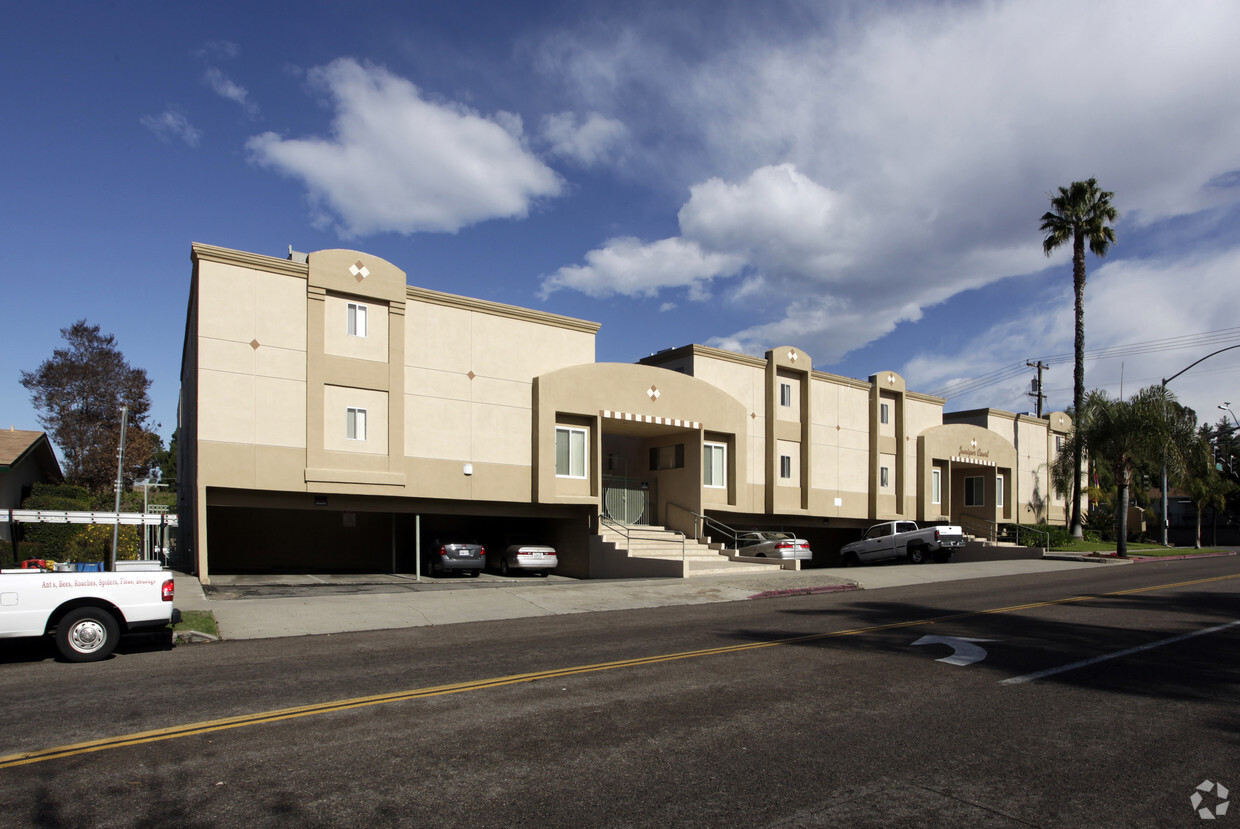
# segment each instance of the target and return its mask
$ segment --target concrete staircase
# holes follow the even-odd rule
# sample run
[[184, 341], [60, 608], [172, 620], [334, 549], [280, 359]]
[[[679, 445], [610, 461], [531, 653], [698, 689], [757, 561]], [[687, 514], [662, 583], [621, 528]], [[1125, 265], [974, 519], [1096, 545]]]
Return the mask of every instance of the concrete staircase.
[[597, 538], [602, 552], [610, 559], [608, 570], [616, 569], [630, 571], [632, 575], [678, 575], [686, 577], [754, 572], [770, 573], [773, 565], [777, 569], [781, 563], [777, 560], [766, 562], [748, 562], [731, 560], [719, 544], [705, 544], [690, 538], [685, 539], [683, 550], [683, 565], [681, 539], [678, 533], [658, 526], [648, 525], [628, 526], [630, 538], [604, 524]]

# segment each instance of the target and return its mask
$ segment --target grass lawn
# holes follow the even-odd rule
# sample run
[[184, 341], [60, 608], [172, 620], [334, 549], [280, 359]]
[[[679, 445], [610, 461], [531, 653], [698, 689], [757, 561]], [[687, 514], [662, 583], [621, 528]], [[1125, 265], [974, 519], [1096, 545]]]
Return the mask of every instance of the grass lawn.
[[219, 635], [217, 624], [211, 611], [191, 610], [182, 611], [182, 622], [172, 627], [174, 631], [196, 631], [218, 637]]

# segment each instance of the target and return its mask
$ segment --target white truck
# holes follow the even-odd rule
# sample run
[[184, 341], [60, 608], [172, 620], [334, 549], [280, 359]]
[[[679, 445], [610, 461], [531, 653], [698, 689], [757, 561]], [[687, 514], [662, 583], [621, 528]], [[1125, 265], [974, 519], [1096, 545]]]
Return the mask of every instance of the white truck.
[[173, 606], [174, 584], [172, 573], [153, 561], [119, 562], [114, 572], [67, 572], [38, 569], [0, 569], [0, 638], [54, 636], [58, 650], [65, 659], [74, 662], [90, 662], [104, 659], [115, 650], [120, 634], [149, 629], [159, 629], [178, 620], [179, 614]]
[[956, 550], [965, 545], [962, 527], [954, 525], [944, 525], [920, 528], [912, 521], [888, 521], [871, 526], [860, 540], [844, 546], [840, 551], [842, 563], [847, 566], [906, 557], [910, 563], [918, 564], [928, 560], [932, 555], [938, 562], [946, 562]]

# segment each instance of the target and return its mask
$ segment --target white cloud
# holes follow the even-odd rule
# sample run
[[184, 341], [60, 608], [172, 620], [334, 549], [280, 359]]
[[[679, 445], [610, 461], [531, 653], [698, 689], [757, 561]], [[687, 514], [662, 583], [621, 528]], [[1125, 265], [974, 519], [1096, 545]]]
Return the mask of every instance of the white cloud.
[[240, 53], [240, 46], [235, 42], [220, 40], [206, 42], [192, 54], [206, 60], [231, 60], [237, 58]]
[[570, 160], [584, 167], [592, 167], [615, 158], [620, 146], [628, 136], [628, 130], [621, 121], [607, 118], [597, 113], [591, 113], [583, 122], [577, 113], [565, 112], [544, 117], [542, 125], [542, 136], [549, 146], [550, 154]]
[[252, 118], [258, 115], [258, 106], [249, 99], [247, 90], [232, 80], [224, 73], [216, 67], [209, 67], [204, 74], [204, 82], [217, 94], [240, 105]]
[[[1111, 257], [1124, 256], [1125, 232], [1237, 199], [1237, 188], [1207, 185], [1240, 169], [1240, 109], [1220, 105], [1217, 90], [1240, 81], [1240, 59], [1231, 34], [1240, 29], [1240, 6], [1220, 0], [1195, 4], [1191, 16], [1167, 1], [1078, 3], [1046, 2], [860, 4], [850, 10], [798, 6], [797, 28], [744, 30], [737, 21], [724, 49], [684, 42], [685, 32], [661, 19], [579, 30], [546, 41], [547, 63], [577, 99], [623, 120], [641, 154], [625, 157], [625, 172], [639, 170], [669, 192], [688, 186], [692, 197], [680, 208], [680, 241], [695, 245], [701, 256], [727, 255], [735, 267], [698, 276], [700, 284], [732, 279], [714, 293], [748, 301], [760, 323], [716, 341], [753, 352], [796, 339], [822, 363], [835, 361], [963, 291], [1045, 268], [1037, 225], [1054, 187], [1095, 175], [1127, 219]], [[654, 274], [642, 281], [648, 292], [680, 288], [683, 282], [655, 261], [659, 249], [679, 256], [679, 248], [665, 240], [643, 252]], [[591, 293], [608, 274], [578, 271], [576, 283], [554, 283]]]
[[588, 252], [585, 266], [566, 266], [544, 279], [540, 294], [545, 298], [556, 290], [571, 288], [597, 298], [604, 298], [618, 294], [631, 297], [654, 296], [662, 289], [670, 287], [687, 288], [691, 299], [702, 300], [709, 296], [708, 284], [714, 278], [734, 274], [743, 263], [739, 256], [705, 252], [695, 243], [678, 238], [671, 238], [648, 244], [631, 237], [609, 240], [603, 248]]
[[162, 141], [169, 142], [176, 140], [180, 140], [190, 147], [198, 147], [203, 133], [190, 123], [186, 116], [171, 108], [157, 115], [145, 115], [140, 118], [140, 123]]
[[427, 101], [413, 84], [379, 67], [365, 66], [347, 58], [310, 72], [311, 80], [326, 92], [336, 110], [331, 138], [286, 139], [271, 131], [251, 138], [247, 144], [253, 161], [304, 181], [312, 196], [338, 218], [344, 232], [356, 236], [391, 231], [407, 234], [422, 231], [454, 232], [465, 226], [493, 218], [524, 218], [537, 200], [561, 194], [562, 179], [525, 148], [519, 138], [520, 123], [507, 113], [488, 118], [464, 106]]

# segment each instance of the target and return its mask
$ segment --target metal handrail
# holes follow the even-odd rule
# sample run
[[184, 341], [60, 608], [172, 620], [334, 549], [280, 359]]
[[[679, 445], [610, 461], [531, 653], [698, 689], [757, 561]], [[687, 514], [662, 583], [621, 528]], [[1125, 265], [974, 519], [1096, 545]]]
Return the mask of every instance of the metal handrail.
[[694, 532], [695, 538], [700, 541], [710, 531], [714, 539], [713, 533], [717, 533], [728, 540], [724, 545], [726, 549], [739, 549], [739, 533], [733, 528], [703, 514], [697, 513], [690, 509], [669, 501], [667, 506], [676, 508], [692, 516], [701, 523], [700, 532], [696, 522]]
[[1049, 533], [1022, 525], [1013, 525], [1014, 531], [1009, 535], [1000, 531], [1000, 523], [980, 518], [961, 519], [959, 524], [968, 534], [981, 537], [990, 542], [1007, 541], [1020, 545], [1022, 533], [1032, 534], [1040, 537], [1041, 544], [1029, 545], [1025, 546], [1039, 546], [1044, 549], [1049, 549]]
[[[634, 530], [631, 525], [624, 524], [600, 513], [599, 518], [600, 524], [606, 526], [625, 538], [630, 545], [633, 539], [661, 542], [667, 541], [662, 533], [647, 532], [643, 538], [641, 530]], [[679, 537], [681, 549], [682, 565], [686, 560], [686, 537], [684, 533], [678, 530], [664, 528], [664, 533], [673, 533]]]

